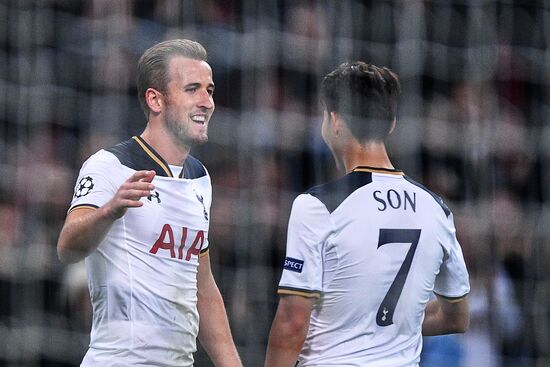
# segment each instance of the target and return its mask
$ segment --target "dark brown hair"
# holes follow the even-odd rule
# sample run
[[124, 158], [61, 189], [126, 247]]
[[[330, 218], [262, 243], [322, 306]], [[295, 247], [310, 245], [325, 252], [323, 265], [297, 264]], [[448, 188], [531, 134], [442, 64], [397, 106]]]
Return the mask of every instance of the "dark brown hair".
[[386, 67], [381, 68], [361, 61], [357, 61], [342, 64], [325, 76], [322, 82], [320, 97], [321, 103], [327, 112], [336, 112], [341, 114], [354, 136], [361, 142], [369, 140], [383, 140], [389, 133], [396, 115], [397, 105], [397, 99], [400, 92], [400, 85], [398, 76]]

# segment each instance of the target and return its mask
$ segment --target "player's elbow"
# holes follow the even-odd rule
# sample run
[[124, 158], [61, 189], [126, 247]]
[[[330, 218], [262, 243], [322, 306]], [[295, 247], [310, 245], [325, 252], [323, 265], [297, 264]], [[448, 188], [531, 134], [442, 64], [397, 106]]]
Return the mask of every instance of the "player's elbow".
[[453, 312], [447, 314], [445, 318], [446, 319], [447, 329], [446, 327], [448, 333], [463, 333], [467, 331], [469, 327], [470, 323], [469, 309], [464, 305], [458, 309], [453, 310]]
[[308, 331], [311, 306], [310, 306], [309, 302], [303, 305], [304, 299], [296, 297], [285, 297], [282, 298], [273, 323], [271, 333], [277, 336], [275, 339], [280, 343], [287, 344], [287, 347], [296, 346], [300, 349]]
[[71, 255], [71, 251], [66, 248], [67, 247], [62, 244], [58, 243], [57, 248], [57, 255], [60, 262], [67, 265], [70, 264], [75, 263], [79, 261], [74, 255]]
[[83, 253], [74, 249], [69, 245], [68, 241], [64, 239], [62, 234], [59, 239], [57, 245], [57, 255], [60, 262], [66, 265], [76, 263], [82, 260], [86, 256]]
[[453, 323], [452, 328], [453, 329], [452, 333], [463, 333], [467, 331], [469, 327], [470, 323], [469, 313], [464, 315], [460, 315], [462, 316], [456, 318]]
[[445, 334], [454, 333], [465, 333], [469, 327], [470, 321], [469, 303], [466, 297], [454, 300], [448, 300], [438, 296], [438, 303], [440, 307], [440, 313], [443, 326], [443, 330]]
[[445, 334], [465, 333], [468, 330], [469, 326], [469, 321], [465, 321], [461, 320], [459, 321], [449, 322], [444, 333]]
[[298, 339], [304, 339], [308, 329], [309, 324], [309, 320], [305, 320], [301, 318], [289, 318], [283, 324], [283, 328], [287, 337], [294, 337]]

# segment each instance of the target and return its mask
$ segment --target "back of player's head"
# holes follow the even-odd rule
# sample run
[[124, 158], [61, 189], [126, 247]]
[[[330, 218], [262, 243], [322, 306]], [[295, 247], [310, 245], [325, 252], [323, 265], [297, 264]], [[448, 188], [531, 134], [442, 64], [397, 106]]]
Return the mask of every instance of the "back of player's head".
[[168, 66], [170, 58], [174, 56], [181, 56], [202, 61], [207, 61], [207, 53], [204, 47], [198, 42], [186, 39], [175, 39], [161, 42], [153, 46], [144, 52], [139, 60], [137, 68], [137, 87], [139, 102], [147, 118], [150, 111], [145, 100], [145, 93], [148, 88], [154, 88], [162, 93], [166, 93], [168, 82]]
[[335, 112], [340, 114], [357, 140], [361, 142], [369, 140], [383, 140], [390, 132], [396, 117], [397, 99], [400, 92], [400, 85], [398, 76], [386, 67], [381, 68], [361, 61], [356, 61], [342, 64], [325, 76], [322, 82], [320, 97], [322, 105], [328, 113]]

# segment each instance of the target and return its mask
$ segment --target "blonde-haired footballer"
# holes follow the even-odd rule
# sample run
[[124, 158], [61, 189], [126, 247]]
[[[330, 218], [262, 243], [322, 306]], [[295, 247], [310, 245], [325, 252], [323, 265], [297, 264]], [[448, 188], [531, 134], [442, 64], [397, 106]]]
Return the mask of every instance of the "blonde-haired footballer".
[[[422, 334], [429, 335], [464, 332], [469, 324], [469, 309], [466, 297], [470, 289], [468, 275], [460, 246], [456, 238], [452, 213], [440, 198], [393, 166], [386, 152], [384, 140], [395, 126], [397, 97], [400, 91], [398, 78], [392, 71], [362, 62], [344, 63], [323, 78], [321, 96], [324, 112], [322, 135], [337, 163], [346, 173], [343, 177], [311, 189], [295, 199], [289, 220], [286, 257], [278, 291], [281, 297], [269, 337], [265, 367], [315, 366], [404, 367], [418, 366], [422, 345]], [[434, 292], [437, 298], [430, 301]]]
[[81, 168], [72, 202], [57, 244], [59, 258], [67, 264], [85, 259], [93, 311], [93, 320], [90, 344], [81, 366], [87, 367], [160, 366], [173, 367], [192, 366], [197, 336], [216, 366], [236, 367], [241, 365], [230, 331], [222, 299], [210, 269], [208, 233], [212, 188], [209, 174], [201, 162], [189, 154], [192, 146], [206, 142], [208, 138], [208, 124], [214, 109], [212, 71], [206, 60], [206, 52], [202, 45], [190, 40], [178, 39], [158, 43], [145, 52], [138, 63], [138, 90], [140, 103], [148, 122], [143, 133], [112, 147], [101, 150], [90, 157]]

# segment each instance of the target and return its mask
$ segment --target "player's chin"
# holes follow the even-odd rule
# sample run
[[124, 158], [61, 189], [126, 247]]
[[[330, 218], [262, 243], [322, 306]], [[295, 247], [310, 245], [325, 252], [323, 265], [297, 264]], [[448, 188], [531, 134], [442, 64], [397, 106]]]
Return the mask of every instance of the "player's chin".
[[193, 141], [193, 142], [195, 145], [199, 145], [204, 144], [207, 142], [208, 142], [208, 135], [206, 134], [202, 134], [194, 138]]

